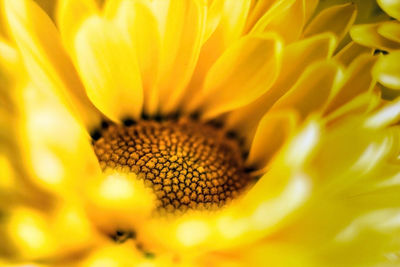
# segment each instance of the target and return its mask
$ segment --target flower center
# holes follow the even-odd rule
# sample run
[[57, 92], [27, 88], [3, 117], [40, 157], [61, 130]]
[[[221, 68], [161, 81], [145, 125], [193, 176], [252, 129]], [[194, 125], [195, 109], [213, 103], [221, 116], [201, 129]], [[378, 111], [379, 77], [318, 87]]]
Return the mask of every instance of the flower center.
[[221, 207], [228, 201], [236, 197], [241, 190], [248, 184], [250, 177], [245, 171], [240, 149], [238, 143], [235, 139], [227, 137], [224, 131], [211, 125], [187, 119], [176, 121], [172, 120], [160, 122], [143, 120], [128, 126], [124, 125], [111, 125], [101, 131], [100, 137], [93, 142], [95, 152], [103, 170], [110, 168], [119, 171], [136, 173], [139, 179], [144, 180], [145, 185], [152, 187], [157, 197], [157, 208], [169, 212], [178, 210], [185, 211], [189, 209], [215, 209]]

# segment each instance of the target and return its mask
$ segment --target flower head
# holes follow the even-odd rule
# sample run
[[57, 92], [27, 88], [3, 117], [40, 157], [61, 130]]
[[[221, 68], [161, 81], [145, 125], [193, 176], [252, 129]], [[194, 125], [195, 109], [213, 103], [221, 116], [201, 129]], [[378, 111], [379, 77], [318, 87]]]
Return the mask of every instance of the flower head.
[[[398, 263], [399, 242], [393, 237], [399, 232], [398, 173], [400, 101], [383, 101], [378, 81], [386, 86], [385, 67], [397, 68], [395, 47], [386, 58], [373, 53], [380, 46], [373, 42], [366, 45], [360, 38], [368, 38], [354, 24], [357, 17], [357, 6], [352, 2], [320, 9], [317, 1], [185, 0], [58, 0], [54, 13], [44, 11], [32, 0], [3, 0], [4, 25], [7, 30], [0, 44], [0, 67], [2, 80], [0, 118], [0, 169], [4, 178], [0, 182], [1, 209], [3, 216], [0, 226], [4, 241], [0, 251], [5, 263], [92, 266], [174, 265], [191, 266], [261, 265], [282, 266], [365, 266]], [[395, 16], [397, 6], [389, 1], [377, 1], [387, 13]], [[370, 8], [361, 12], [365, 21]], [[350, 28], [354, 43], [347, 35]]]

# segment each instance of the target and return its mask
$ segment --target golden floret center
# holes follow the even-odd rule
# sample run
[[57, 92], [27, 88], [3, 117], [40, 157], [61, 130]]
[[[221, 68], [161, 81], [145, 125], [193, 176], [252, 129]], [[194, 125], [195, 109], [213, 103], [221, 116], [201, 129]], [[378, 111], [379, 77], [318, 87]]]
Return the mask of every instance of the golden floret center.
[[169, 211], [195, 209], [211, 209], [221, 207], [228, 201], [236, 197], [249, 181], [249, 176], [244, 169], [242, 154], [237, 141], [229, 137], [220, 129], [211, 125], [187, 119], [176, 121], [140, 121], [129, 126], [123, 125], [111, 125], [101, 131], [100, 136], [94, 143], [94, 149], [103, 170], [110, 168], [119, 171], [136, 173], [139, 179], [144, 180], [145, 185], [152, 187], [156, 195], [158, 209]]

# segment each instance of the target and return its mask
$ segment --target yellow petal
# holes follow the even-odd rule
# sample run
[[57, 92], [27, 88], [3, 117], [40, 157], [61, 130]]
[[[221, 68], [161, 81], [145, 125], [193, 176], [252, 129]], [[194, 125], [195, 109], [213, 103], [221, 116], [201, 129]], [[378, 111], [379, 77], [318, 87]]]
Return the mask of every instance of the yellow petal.
[[329, 98], [335, 91], [338, 85], [343, 78], [343, 72], [338, 64], [331, 61], [326, 61], [322, 62], [317, 62], [308, 68], [299, 79], [292, 89], [280, 99], [276, 103], [272, 108], [271, 111], [286, 110], [292, 109], [298, 112], [300, 118], [304, 118], [312, 112], [318, 111], [325, 105]]
[[210, 70], [206, 78], [203, 92], [206, 97], [204, 109], [205, 111], [204, 117], [209, 118], [222, 113], [245, 105], [256, 99], [264, 93], [273, 83], [279, 71], [282, 48], [282, 44], [276, 36], [256, 37], [258, 36], [248, 36], [243, 38], [226, 51]]
[[59, 30], [64, 43], [70, 50], [74, 48], [74, 41], [75, 35], [77, 31], [82, 24], [84, 20], [90, 16], [95, 14], [99, 12], [97, 4], [94, 0], [82, 0], [84, 1], [76, 0], [59, 0], [57, 6], [57, 17], [56, 17]]
[[389, 50], [387, 51], [395, 50], [400, 48], [400, 43], [395, 42], [384, 37], [377, 32], [381, 24], [366, 24], [362, 25], [356, 25], [351, 28], [350, 33], [353, 40], [358, 43], [365, 46], [377, 48], [384, 50]]
[[273, 86], [262, 96], [254, 102], [249, 105], [239, 109], [233, 112], [228, 119], [227, 124], [228, 127], [233, 128], [247, 136], [246, 132], [251, 132], [257, 125], [262, 116], [267, 112], [273, 104], [293, 86], [307, 67], [320, 60], [329, 58], [332, 54], [336, 45], [335, 37], [331, 34], [321, 34], [292, 44], [286, 47], [283, 52], [282, 67], [284, 71], [281, 71], [277, 80]]
[[378, 29], [378, 33], [384, 37], [390, 40], [400, 43], [400, 23], [395, 21], [391, 21], [387, 22], [384, 22], [380, 25]]
[[15, 40], [21, 52], [23, 60], [32, 79], [38, 87], [44, 90], [50, 90], [58, 92], [61, 97], [68, 96], [68, 99], [77, 110], [78, 114], [82, 116], [85, 123], [88, 127], [92, 126], [100, 121], [100, 116], [88, 99], [85, 93], [82, 85], [73, 67], [62, 46], [57, 30], [50, 19], [33, 1], [25, 0], [17, 0], [13, 1], [5, 1], [5, 10], [8, 24]]
[[[98, 244], [101, 240], [100, 235], [95, 234], [95, 229], [87, 217], [85, 211], [81, 205], [81, 203], [66, 203], [57, 207], [55, 211], [52, 215], [51, 226], [51, 230], [57, 244], [57, 255], [70, 255], [74, 253], [78, 253], [93, 246]], [[71, 196], [67, 201], [73, 202]]]
[[119, 229], [131, 229], [136, 225], [147, 219], [153, 210], [154, 206], [154, 195], [133, 173], [128, 174], [118, 173], [105, 173], [95, 177], [85, 180], [83, 186], [84, 194], [83, 199], [86, 203], [89, 211], [89, 215], [96, 224], [103, 229], [112, 233]]
[[250, 32], [253, 33], [262, 33], [266, 32], [266, 29], [271, 22], [276, 19], [280, 20], [279, 19], [279, 17], [285, 16], [285, 13], [293, 6], [296, 1], [297, 0], [285, 0], [281, 1], [273, 1], [267, 4], [268, 8], [267, 10], [262, 16], [256, 23]]
[[400, 119], [400, 100], [398, 100], [389, 103], [382, 108], [376, 111], [371, 115], [370, 116], [366, 122], [367, 127], [377, 128], [381, 128], [386, 127], [392, 124], [397, 123]]
[[206, 22], [204, 37], [203, 38], [203, 43], [207, 41], [214, 32], [218, 26], [220, 22], [221, 19], [224, 6], [224, 1], [218, 0], [214, 1], [208, 6]]
[[263, 117], [258, 125], [256, 133], [254, 137], [246, 164], [254, 168], [261, 169], [265, 168], [267, 164], [278, 150], [280, 149], [286, 140], [292, 133], [296, 126], [298, 118], [296, 117], [296, 113], [291, 111], [279, 113], [269, 112]]
[[12, 243], [16, 248], [18, 252], [18, 256], [27, 259], [38, 259], [52, 255], [55, 251], [55, 244], [49, 228], [48, 218], [39, 212], [35, 210], [27, 208], [14, 207], [6, 222], [6, 234]]
[[325, 113], [329, 113], [351, 100], [357, 96], [365, 92], [371, 91], [375, 84], [375, 81], [372, 76], [372, 69], [377, 59], [378, 58], [371, 55], [363, 55], [354, 60], [353, 62], [349, 67], [346, 73], [345, 81], [343, 85], [339, 89], [339, 90], [332, 100], [331, 99], [329, 103], [325, 110]]
[[348, 44], [336, 54], [334, 58], [339, 62], [344, 65], [347, 66], [351, 64], [353, 60], [362, 54], [368, 54], [372, 55], [373, 51], [373, 49], [358, 44], [354, 42], [351, 42]]
[[268, 25], [264, 30], [266, 32], [277, 32], [283, 39], [286, 43], [290, 43], [296, 40], [300, 37], [302, 31], [305, 23], [305, 4], [304, 0], [297, 0], [283, 12], [275, 17]]
[[20, 135], [21, 152], [26, 168], [30, 171], [30, 175], [25, 179], [30, 179], [31, 183], [46, 191], [61, 197], [68, 197], [70, 193], [74, 191], [79, 182], [78, 178], [82, 176], [89, 177], [96, 175], [101, 171], [92, 147], [90, 143], [88, 134], [65, 107], [52, 95], [43, 94], [35, 87], [29, 86], [22, 89], [23, 94], [21, 109], [25, 115], [19, 126], [21, 130]]
[[[154, 114], [157, 110], [158, 92], [156, 88], [156, 83], [159, 73], [161, 41], [160, 38], [159, 25], [149, 3], [145, 1], [140, 1], [122, 0], [115, 14], [115, 18], [128, 33], [135, 50], [138, 59], [138, 63], [141, 74], [144, 94], [144, 111], [148, 114]], [[171, 84], [171, 88], [175, 88]]]
[[335, 34], [339, 41], [343, 38], [350, 28], [354, 22], [356, 17], [357, 13], [356, 5], [352, 3], [342, 5], [334, 6], [326, 9], [320, 12], [310, 23], [307, 27], [304, 32], [304, 37], [312, 36], [312, 35], [324, 32], [331, 32]]
[[[128, 242], [125, 244], [111, 244], [104, 246], [100, 247], [89, 253], [77, 266], [82, 267], [115, 267], [136, 266], [141, 267], [139, 266], [147, 267], [156, 266], [152, 264], [152, 261], [146, 260], [143, 254], [132, 243]], [[156, 265], [161, 266], [163, 265]]]
[[160, 73], [160, 79], [157, 85], [159, 89], [160, 99], [163, 103], [160, 107], [162, 112], [169, 113], [174, 110], [177, 106], [184, 89], [191, 79], [200, 51], [205, 28], [206, 12], [206, 5], [205, 1], [199, 0], [187, 1], [171, 0], [167, 15], [165, 31], [162, 42], [162, 53]]
[[309, 0], [304, 2], [305, 4], [305, 17], [307, 21], [313, 14], [315, 10], [316, 9], [319, 2], [319, 0]]
[[[199, 93], [203, 84], [204, 78], [210, 68], [226, 49], [229, 46], [237, 40], [241, 36], [248, 14], [250, 8], [251, 0], [214, 0], [222, 2], [223, 7], [218, 25], [206, 42], [202, 46], [197, 64], [191, 81], [188, 87], [185, 91], [184, 100], [181, 102], [187, 102], [195, 95]], [[160, 0], [159, 1], [164, 2], [164, 0]]]
[[395, 18], [398, 20], [400, 20], [400, 4], [398, 1], [394, 0], [377, 0], [377, 2], [379, 5], [386, 13]]
[[48, 17], [54, 18], [55, 8], [57, 2], [53, 0], [34, 0], [42, 9], [50, 16]]
[[137, 118], [142, 111], [143, 97], [142, 83], [136, 57], [134, 53], [134, 49], [127, 38], [121, 30], [111, 22], [97, 17], [90, 17], [82, 26], [77, 33], [75, 41], [75, 59], [81, 78], [85, 85], [87, 93], [92, 102], [106, 115], [114, 121], [118, 121], [128, 117]]
[[261, 1], [256, 1], [249, 14], [249, 16], [246, 22], [245, 32], [246, 32], [250, 31], [253, 27], [262, 17], [266, 15], [273, 6], [277, 4], [278, 1], [260, 0]]
[[373, 72], [375, 77], [379, 82], [385, 86], [390, 88], [400, 90], [400, 66], [399, 62], [400, 58], [400, 51], [397, 51], [384, 56], [380, 59], [375, 67]]
[[325, 113], [326, 120], [333, 124], [340, 121], [341, 119], [346, 117], [350, 117], [357, 114], [357, 115], [364, 114], [376, 109], [382, 102], [382, 98], [381, 95], [380, 90], [376, 90], [376, 86], [372, 91], [364, 93], [356, 97], [345, 104], [337, 108], [327, 115]]

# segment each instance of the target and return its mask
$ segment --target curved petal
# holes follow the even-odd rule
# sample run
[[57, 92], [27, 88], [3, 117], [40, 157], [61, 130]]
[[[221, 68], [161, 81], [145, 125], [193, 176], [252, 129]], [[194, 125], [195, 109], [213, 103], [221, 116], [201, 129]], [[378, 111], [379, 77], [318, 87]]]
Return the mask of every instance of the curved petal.
[[338, 64], [331, 61], [325, 61], [321, 62], [317, 62], [308, 68], [299, 79], [290, 91], [277, 101], [275, 105], [271, 108], [271, 112], [281, 110], [288, 110], [292, 109], [298, 112], [301, 119], [304, 119], [308, 114], [322, 109], [322, 108], [335, 91], [338, 85], [343, 80], [343, 72]]
[[[213, 0], [223, 2], [223, 6], [219, 23], [212, 34], [202, 46], [196, 67], [188, 87], [185, 91], [184, 98], [182, 102], [185, 103], [191, 99], [195, 95], [199, 93], [203, 84], [204, 78], [211, 67], [227, 48], [233, 43], [241, 37], [250, 7], [251, 0]], [[186, 106], [189, 111], [194, 111], [191, 108]], [[162, 2], [165, 0], [159, 0]]]
[[85, 94], [83, 87], [70, 60], [66, 54], [61, 43], [57, 30], [50, 19], [33, 1], [25, 0], [17, 0], [13, 1], [5, 1], [5, 11], [10, 30], [21, 52], [23, 60], [32, 79], [38, 87], [47, 90], [57, 91], [62, 98], [66, 96], [68, 100], [72, 102], [72, 106], [76, 108], [87, 126], [91, 127], [95, 125], [99, 122], [100, 118], [99, 112], [95, 109]]
[[377, 59], [377, 58], [371, 55], [363, 55], [354, 60], [348, 69], [346, 75], [344, 84], [339, 88], [339, 90], [332, 99], [327, 106], [325, 110], [325, 114], [329, 113], [333, 111], [343, 105], [357, 96], [365, 92], [371, 91], [375, 84], [375, 80], [372, 76], [372, 69]]
[[157, 111], [158, 97], [158, 92], [156, 87], [156, 83], [159, 74], [161, 42], [158, 22], [152, 10], [149, 2], [138, 0], [134, 1], [128, 0], [122, 0], [117, 10], [116, 9], [114, 19], [127, 31], [135, 50], [142, 79], [144, 95], [144, 111], [148, 114], [153, 114]]
[[143, 181], [139, 180], [134, 173], [116, 173], [112, 172], [102, 174], [97, 177], [93, 177], [85, 180], [82, 185], [83, 196], [83, 200], [87, 206], [89, 215], [94, 222], [101, 228], [111, 234], [120, 229], [133, 229], [135, 224], [142, 223], [149, 217], [154, 208], [155, 197], [151, 189], [145, 187]]
[[273, 104], [293, 86], [307, 67], [320, 60], [330, 58], [336, 45], [336, 40], [333, 34], [325, 33], [326, 34], [317, 35], [301, 41], [292, 44], [286, 47], [283, 52], [282, 67], [283, 71], [281, 71], [276, 82], [274, 84], [264, 95], [251, 104], [232, 112], [227, 121], [227, 127], [233, 128], [241, 133], [242, 135], [247, 136], [247, 132], [251, 132], [254, 130], [262, 116], [270, 109]]
[[[268, 9], [263, 14], [257, 21], [253, 28], [252, 28], [250, 32], [253, 33], [262, 33], [266, 32], [266, 29], [271, 22], [276, 19], [283, 15], [293, 6], [296, 1], [297, 0], [283, 0], [281, 1], [273, 1], [267, 4]], [[265, 1], [261, 1], [259, 2], [263, 2]]]
[[58, 1], [50, 0], [34, 0], [48, 15], [50, 17], [53, 19], [54, 18], [55, 8], [58, 3], [56, 2]]
[[259, 0], [261, 1], [257, 1], [252, 5], [254, 5], [251, 9], [249, 13], [248, 20], [247, 18], [246, 23], [245, 32], [249, 32], [260, 19], [279, 1], [277, 0], [272, 0], [274, 1], [266, 0]]
[[400, 20], [400, 4], [398, 1], [392, 0], [377, 0], [377, 2], [379, 5], [386, 13], [395, 18], [398, 20]]
[[205, 28], [206, 13], [207, 9], [206, 2], [201, 0], [184, 1], [176, 0], [171, 0], [166, 20], [165, 30], [162, 41], [160, 75], [160, 79], [157, 84], [158, 90], [163, 103], [160, 107], [161, 111], [165, 113], [171, 113], [178, 105], [185, 88], [190, 81], [198, 59], [204, 34]]
[[205, 97], [205, 101], [202, 108], [205, 110], [204, 118], [210, 118], [227, 111], [246, 105], [260, 96], [272, 85], [279, 71], [282, 48], [281, 42], [274, 36], [259, 37], [255, 36], [247, 36], [240, 40], [224, 53], [213, 66], [210, 70], [206, 78], [203, 93]]
[[393, 89], [400, 90], [400, 51], [396, 51], [380, 58], [373, 71], [374, 76], [379, 82], [385, 86]]
[[358, 44], [354, 42], [351, 42], [348, 44], [336, 54], [334, 58], [339, 62], [345, 66], [347, 66], [351, 64], [353, 60], [362, 54], [368, 54], [372, 55], [373, 51], [373, 49]]
[[76, 33], [78, 29], [82, 24], [84, 20], [93, 15], [99, 12], [98, 6], [95, 0], [59, 0], [57, 6], [56, 14], [56, 18], [59, 30], [64, 43], [68, 49], [72, 51], [74, 44], [74, 40]]
[[141, 114], [143, 102], [143, 95], [142, 84], [134, 49], [124, 33], [116, 25], [109, 21], [96, 17], [90, 17], [82, 26], [77, 33], [75, 41], [75, 59], [81, 78], [85, 85], [87, 93], [92, 102], [106, 115], [115, 122], [128, 117], [136, 118]]
[[397, 101], [391, 102], [382, 108], [376, 111], [371, 115], [369, 117], [366, 122], [367, 127], [378, 128], [383, 128], [395, 123], [397, 123], [400, 119], [400, 100], [398, 99]]
[[390, 40], [400, 43], [400, 23], [395, 21], [391, 21], [387, 22], [384, 22], [380, 25], [378, 29], [378, 33], [384, 37]]
[[275, 17], [268, 25], [264, 30], [264, 32], [276, 32], [282, 37], [286, 44], [294, 41], [298, 39], [302, 33], [305, 22], [305, 0], [297, 0], [283, 12]]
[[393, 50], [400, 49], [400, 43], [395, 42], [391, 40], [387, 39], [379, 34], [378, 35], [378, 30], [381, 24], [366, 24], [362, 25], [356, 25], [351, 28], [350, 33], [353, 40], [358, 43], [365, 46], [377, 48], [384, 50], [392, 51]]
[[304, 37], [308, 37], [319, 33], [326, 32], [330, 32], [334, 33], [340, 42], [354, 22], [357, 14], [356, 4], [352, 3], [342, 5], [334, 6], [326, 9], [319, 13], [310, 23], [307, 27], [304, 32]]
[[288, 111], [284, 112], [268, 112], [261, 120], [257, 128], [257, 130], [253, 139], [249, 154], [245, 163], [252, 168], [261, 169], [265, 170], [265, 168], [275, 154], [282, 146], [285, 142], [287, 138], [291, 136], [297, 124], [298, 119], [296, 113], [292, 111]]
[[28, 86], [22, 89], [21, 108], [24, 116], [19, 127], [21, 129], [19, 143], [20, 143], [22, 159], [29, 173], [27, 178], [36, 186], [52, 194], [61, 198], [67, 197], [72, 192], [76, 189], [77, 184], [81, 182], [78, 178], [84, 176], [88, 178], [92, 176], [98, 175], [101, 171], [99, 164], [92, 147], [87, 133], [54, 94], [44, 93], [32, 86]]
[[319, 3], [319, 0], [307, 0], [309, 1], [305, 1], [305, 16], [307, 22], [311, 17], [313, 14]]

